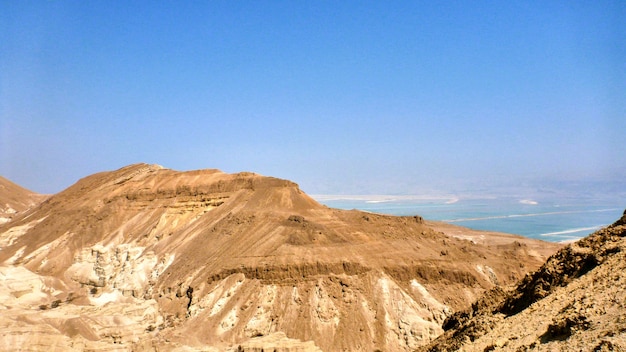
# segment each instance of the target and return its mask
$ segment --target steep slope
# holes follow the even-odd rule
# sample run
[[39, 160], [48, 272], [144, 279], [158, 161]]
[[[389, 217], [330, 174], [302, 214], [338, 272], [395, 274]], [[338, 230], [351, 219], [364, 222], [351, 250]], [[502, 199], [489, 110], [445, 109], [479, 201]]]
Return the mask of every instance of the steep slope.
[[548, 259], [540, 269], [528, 275], [512, 290], [494, 289], [472, 305], [471, 309], [456, 313], [443, 324], [447, 331], [432, 344], [421, 349], [423, 351], [450, 351], [454, 350], [473, 351], [528, 351], [626, 351], [626, 251], [626, 211], [624, 216], [614, 224], [562, 249]]
[[32, 208], [43, 200], [48, 196], [38, 194], [28, 190], [16, 184], [1, 176], [0, 177], [0, 224], [1, 224], [11, 221], [18, 214], [26, 211]]
[[50, 347], [51, 341], [62, 350], [92, 348], [100, 350], [163, 348], [239, 348], [254, 350], [257, 343], [275, 343], [275, 348], [338, 350], [407, 350], [425, 344], [442, 332], [440, 326], [452, 311], [466, 306], [488, 288], [513, 282], [538, 266], [559, 246], [518, 237], [480, 232], [449, 226], [455, 233], [449, 236], [437, 229], [438, 224], [424, 221], [419, 217], [397, 217], [333, 209], [321, 205], [302, 192], [294, 182], [249, 173], [227, 174], [214, 170], [179, 172], [154, 165], [141, 164], [89, 176], [0, 228], [0, 238], [5, 244], [0, 252], [3, 304], [0, 332], [5, 344]]

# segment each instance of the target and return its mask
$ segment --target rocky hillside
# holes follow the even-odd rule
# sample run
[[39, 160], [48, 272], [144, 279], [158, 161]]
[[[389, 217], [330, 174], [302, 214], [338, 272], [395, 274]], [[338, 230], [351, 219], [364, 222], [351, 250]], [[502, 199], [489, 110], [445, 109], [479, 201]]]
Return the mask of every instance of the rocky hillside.
[[228, 174], [215, 170], [179, 172], [154, 165], [139, 164], [87, 177], [0, 227], [0, 349], [12, 350], [17, 346], [32, 350], [212, 350], [274, 348], [278, 350], [382, 350], [386, 351], [411, 350], [427, 343], [443, 332], [441, 325], [453, 311], [463, 308], [492, 287], [514, 283], [539, 265], [560, 246], [508, 235], [474, 231], [424, 220], [419, 217], [397, 217], [327, 208], [305, 195], [294, 182], [248, 173]]
[[466, 310], [458, 312], [444, 322], [445, 334], [421, 351], [588, 351], [626, 351], [626, 246], [626, 211], [624, 216], [612, 225], [562, 249], [548, 259], [540, 269], [528, 275], [513, 290], [494, 289]]
[[32, 208], [46, 198], [46, 195], [41, 195], [23, 188], [1, 176], [0, 177], [0, 224], [2, 224], [10, 221], [20, 213], [24, 212]]

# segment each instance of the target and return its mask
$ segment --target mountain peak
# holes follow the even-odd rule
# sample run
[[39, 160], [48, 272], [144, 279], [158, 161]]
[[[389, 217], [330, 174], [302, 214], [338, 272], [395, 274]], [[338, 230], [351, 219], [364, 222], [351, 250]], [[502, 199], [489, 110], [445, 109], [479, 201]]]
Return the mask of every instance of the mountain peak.
[[18, 185], [15, 183], [1, 176], [0, 177], [0, 224], [2, 224], [10, 221], [19, 214], [27, 211], [48, 197], [47, 195], [42, 195], [31, 191]]
[[[81, 343], [95, 348], [108, 343], [107, 331], [116, 331], [114, 340], [131, 348], [172, 348], [191, 339], [199, 348], [252, 346], [254, 338], [268, 336], [263, 343], [276, 340], [283, 344], [302, 344], [327, 351], [351, 349], [407, 350], [426, 343], [441, 332], [441, 323], [453, 310], [462, 308], [487, 289], [512, 282], [539, 264], [559, 246], [514, 236], [481, 232], [425, 221], [419, 216], [401, 217], [326, 208], [301, 191], [295, 182], [246, 172], [229, 174], [213, 169], [182, 172], [146, 164], [137, 164], [88, 176], [0, 228], [0, 269], [16, 281], [3, 288], [10, 299], [3, 304], [15, 307], [5, 319], [18, 319], [20, 312], [40, 308], [43, 312], [31, 324], [55, 329], [56, 333], [28, 336], [29, 341], [43, 346], [51, 334], [58, 337], [58, 347]], [[127, 324], [122, 330], [101, 315], [123, 316]], [[462, 230], [465, 237], [486, 238], [481, 243], [455, 237]], [[60, 311], [70, 317], [92, 317], [87, 319], [58, 318]], [[25, 288], [18, 294], [10, 293], [21, 284]]]

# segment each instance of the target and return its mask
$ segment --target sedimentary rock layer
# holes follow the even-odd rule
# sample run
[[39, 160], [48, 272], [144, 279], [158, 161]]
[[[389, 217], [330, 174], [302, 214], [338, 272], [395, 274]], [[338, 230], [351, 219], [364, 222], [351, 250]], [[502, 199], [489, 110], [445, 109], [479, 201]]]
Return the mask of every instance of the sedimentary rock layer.
[[179, 172], [154, 165], [140, 164], [89, 176], [0, 227], [0, 249], [1, 345], [37, 350], [63, 350], [236, 349], [253, 350], [262, 342], [287, 350], [377, 350], [394, 351], [415, 349], [439, 336], [444, 319], [495, 286], [510, 284], [541, 264], [559, 246], [513, 236], [475, 231], [427, 221], [418, 216], [398, 217], [328, 208], [308, 197], [294, 182], [248, 173], [228, 174], [215, 170]]

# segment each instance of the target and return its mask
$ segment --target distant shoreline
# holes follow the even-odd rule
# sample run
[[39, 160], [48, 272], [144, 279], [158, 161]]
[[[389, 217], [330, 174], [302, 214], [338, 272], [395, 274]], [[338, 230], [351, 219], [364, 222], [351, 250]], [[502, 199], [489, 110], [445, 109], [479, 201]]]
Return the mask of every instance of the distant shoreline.
[[370, 212], [400, 216], [419, 215], [428, 220], [444, 222], [478, 230], [495, 231], [555, 242], [569, 242], [579, 239], [608, 224], [623, 211], [617, 202], [589, 201], [589, 199], [568, 197], [564, 199], [555, 196], [552, 200], [548, 197], [538, 198], [509, 195], [505, 196], [466, 197], [452, 194], [436, 195], [311, 195], [315, 199], [325, 205], [341, 209], [357, 209]]

